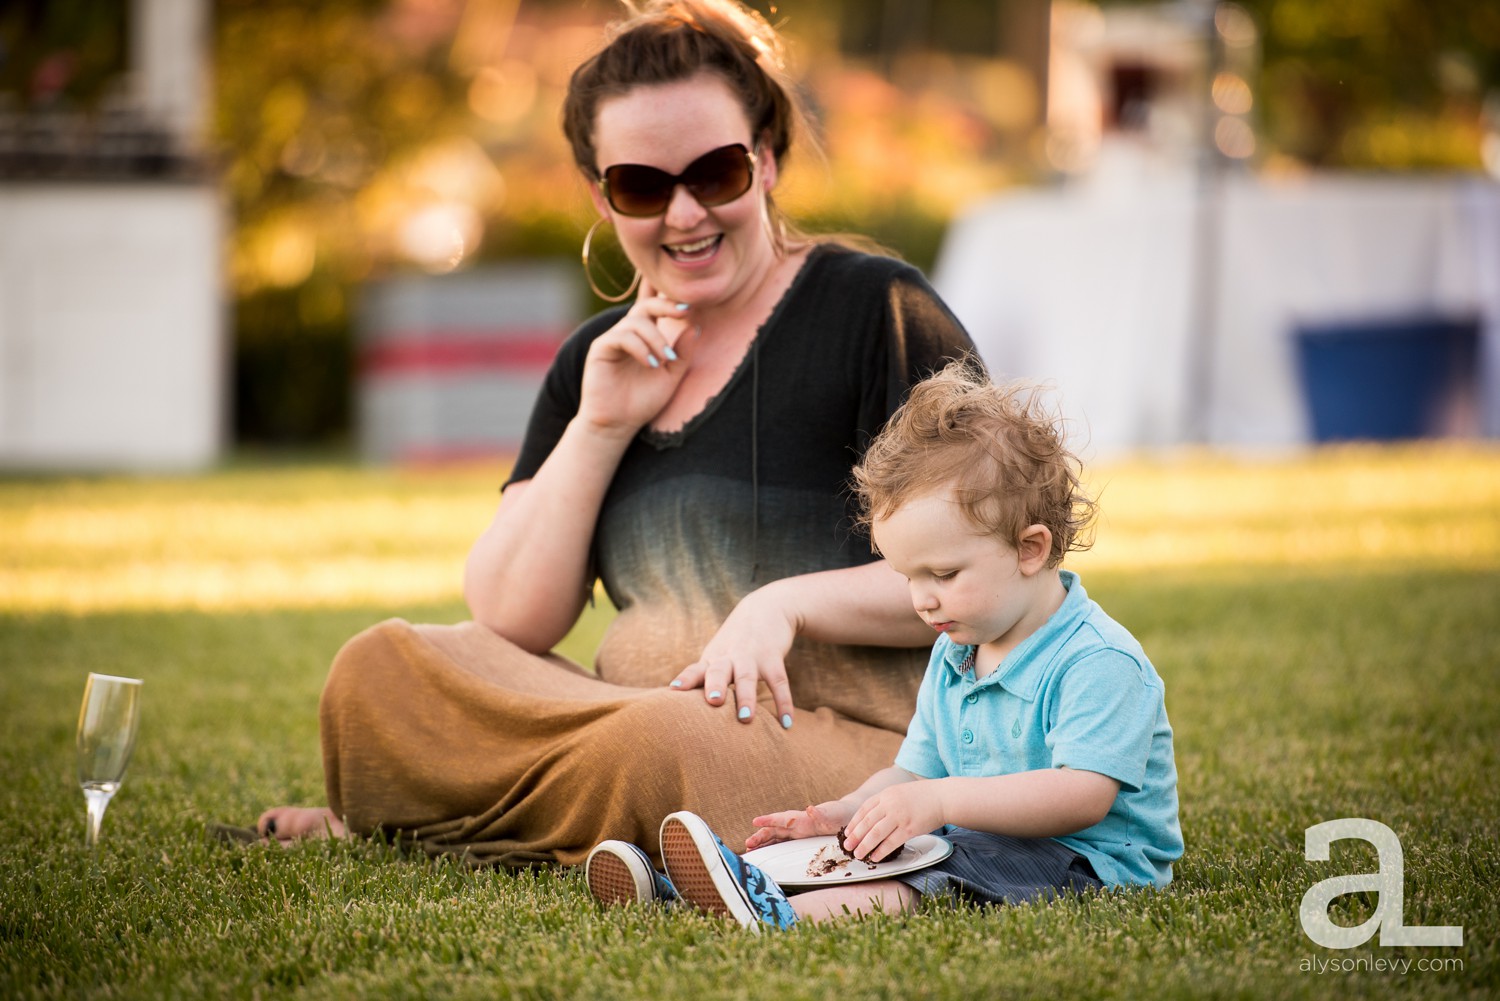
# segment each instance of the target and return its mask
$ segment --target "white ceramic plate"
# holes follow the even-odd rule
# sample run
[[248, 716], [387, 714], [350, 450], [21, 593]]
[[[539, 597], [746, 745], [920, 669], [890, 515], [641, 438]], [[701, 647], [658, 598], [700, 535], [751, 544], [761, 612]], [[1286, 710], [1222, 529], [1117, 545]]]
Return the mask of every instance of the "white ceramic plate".
[[818, 877], [808, 876], [807, 868], [821, 848], [835, 845], [836, 836], [823, 836], [778, 843], [747, 852], [743, 857], [769, 875], [783, 888], [808, 889], [879, 879], [928, 867], [946, 858], [953, 850], [951, 843], [942, 837], [931, 835], [920, 835], [908, 841], [905, 851], [895, 860], [871, 864], [851, 859], [848, 865]]

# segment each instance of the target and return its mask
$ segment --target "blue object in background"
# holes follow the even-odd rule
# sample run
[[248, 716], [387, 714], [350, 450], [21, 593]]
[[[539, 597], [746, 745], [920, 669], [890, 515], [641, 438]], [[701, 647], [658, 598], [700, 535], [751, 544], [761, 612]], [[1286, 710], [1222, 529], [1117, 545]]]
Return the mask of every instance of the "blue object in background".
[[1451, 435], [1454, 414], [1477, 403], [1479, 319], [1432, 317], [1372, 320], [1300, 326], [1296, 332], [1297, 357], [1315, 441], [1366, 440], [1393, 440]]

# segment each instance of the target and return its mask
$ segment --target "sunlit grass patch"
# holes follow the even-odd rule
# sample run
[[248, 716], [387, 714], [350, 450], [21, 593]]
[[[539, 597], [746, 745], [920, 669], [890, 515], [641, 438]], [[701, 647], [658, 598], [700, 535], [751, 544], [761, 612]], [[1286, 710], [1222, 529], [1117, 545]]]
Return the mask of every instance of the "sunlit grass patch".
[[496, 508], [505, 469], [492, 467], [407, 472], [343, 467], [244, 470], [201, 477], [24, 482], [0, 482], [0, 517], [8, 526], [0, 542], [0, 609], [81, 612], [147, 608], [250, 609], [447, 601], [459, 596], [464, 556]]
[[1104, 466], [1088, 472], [1089, 487], [1098, 494], [1101, 507], [1096, 548], [1071, 560], [1077, 568], [1157, 569], [1216, 566], [1325, 567], [1356, 565], [1424, 567], [1436, 564], [1500, 568], [1500, 448], [1463, 445], [1415, 444], [1397, 447], [1350, 446], [1263, 457], [1187, 453]]
[[[334, 466], [240, 470], [195, 477], [0, 481], [0, 610], [85, 612], [136, 609], [251, 610], [456, 601], [467, 548], [492, 516], [505, 469], [489, 465], [403, 472]], [[1500, 566], [1500, 450], [1474, 446], [1416, 445], [1407, 447], [1326, 449], [1259, 459], [1196, 454], [1116, 462], [1088, 471], [1103, 506], [1095, 549], [1069, 561], [1080, 570], [1274, 566]]]

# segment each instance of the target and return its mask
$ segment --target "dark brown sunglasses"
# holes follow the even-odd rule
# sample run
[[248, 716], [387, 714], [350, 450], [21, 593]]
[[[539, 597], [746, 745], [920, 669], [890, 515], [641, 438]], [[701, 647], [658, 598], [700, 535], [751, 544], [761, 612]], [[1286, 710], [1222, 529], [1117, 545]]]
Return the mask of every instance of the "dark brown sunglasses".
[[735, 143], [711, 150], [693, 161], [679, 174], [674, 175], [654, 167], [636, 164], [616, 164], [605, 169], [599, 185], [605, 199], [619, 214], [630, 217], [649, 217], [663, 214], [670, 204], [676, 187], [680, 184], [705, 208], [723, 205], [744, 195], [752, 186], [756, 157], [742, 144]]

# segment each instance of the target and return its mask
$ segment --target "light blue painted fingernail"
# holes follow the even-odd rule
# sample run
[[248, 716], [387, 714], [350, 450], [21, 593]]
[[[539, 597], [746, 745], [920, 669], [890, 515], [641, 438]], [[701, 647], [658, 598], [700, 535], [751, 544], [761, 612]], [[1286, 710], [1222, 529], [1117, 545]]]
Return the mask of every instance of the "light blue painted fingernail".
[[709, 693], [708, 697], [710, 700], [722, 698], [722, 692], [716, 690]]
[[792, 725], [793, 721], [790, 714], [783, 714], [781, 718], [781, 724], [784, 729], [790, 729]]
[[751, 713], [750, 707], [744, 706], [739, 709], [738, 718], [742, 720], [748, 719]]
[[670, 687], [677, 688], [681, 688], [683, 683], [681, 680], [674, 680], [670, 683]]
[[659, 368], [660, 364], [654, 355], [648, 355], [648, 364], [653, 368]]
[[684, 312], [691, 308], [690, 304], [685, 302], [679, 302], [675, 304], [675, 309], [680, 312]]
[[666, 346], [664, 350], [664, 356], [669, 361], [674, 361], [678, 360], [678, 356], [671, 346]]

